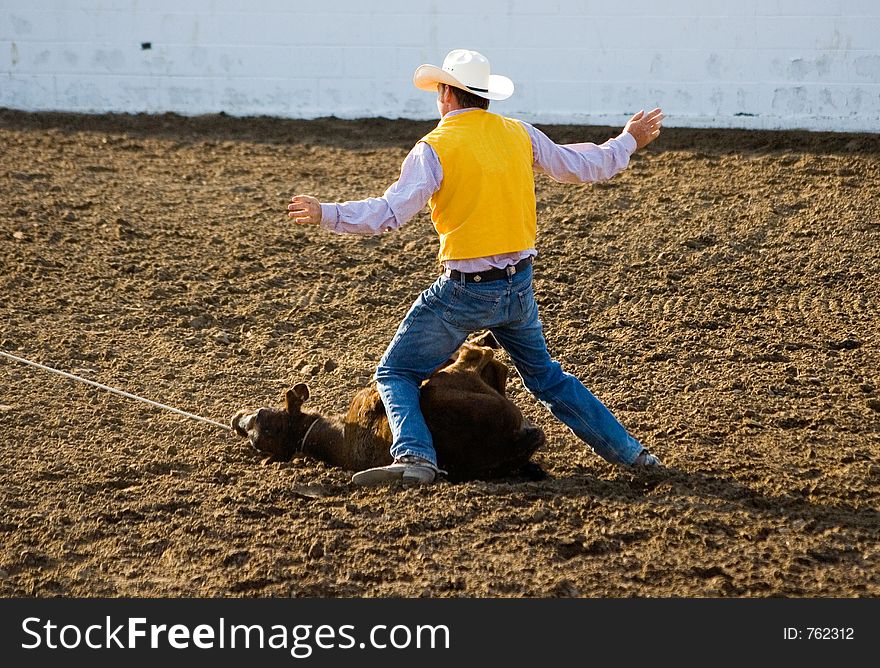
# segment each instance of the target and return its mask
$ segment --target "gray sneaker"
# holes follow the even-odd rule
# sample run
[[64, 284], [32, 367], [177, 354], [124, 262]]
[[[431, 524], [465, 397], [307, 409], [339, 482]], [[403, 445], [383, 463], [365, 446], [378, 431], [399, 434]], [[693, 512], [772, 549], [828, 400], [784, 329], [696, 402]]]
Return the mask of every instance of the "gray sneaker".
[[632, 464], [630, 468], [637, 469], [655, 469], [663, 466], [659, 458], [649, 452], [645, 449], [643, 449]]
[[387, 466], [368, 469], [357, 473], [352, 478], [352, 483], [361, 486], [371, 486], [385, 484], [400, 481], [411, 484], [429, 484], [434, 482], [436, 475], [440, 470], [428, 460], [417, 456], [407, 455], [396, 458], [393, 463]]

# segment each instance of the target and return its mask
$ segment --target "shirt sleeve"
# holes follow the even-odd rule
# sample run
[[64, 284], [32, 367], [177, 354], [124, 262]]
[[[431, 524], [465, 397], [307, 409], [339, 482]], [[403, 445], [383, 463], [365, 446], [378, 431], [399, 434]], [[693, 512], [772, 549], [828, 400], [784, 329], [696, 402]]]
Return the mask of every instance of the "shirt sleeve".
[[611, 178], [628, 166], [630, 157], [637, 147], [635, 139], [630, 133], [624, 132], [600, 145], [592, 143], [556, 144], [546, 134], [529, 124], [522, 122], [532, 141], [535, 171], [545, 173], [555, 180], [564, 183], [583, 183], [601, 181]]
[[442, 169], [438, 156], [431, 146], [424, 142], [418, 142], [403, 161], [399, 179], [389, 187], [381, 197], [338, 203], [321, 203], [322, 215], [321, 227], [332, 232], [367, 235], [374, 235], [392, 231], [402, 226], [423, 209], [430, 198], [439, 188], [443, 177]]

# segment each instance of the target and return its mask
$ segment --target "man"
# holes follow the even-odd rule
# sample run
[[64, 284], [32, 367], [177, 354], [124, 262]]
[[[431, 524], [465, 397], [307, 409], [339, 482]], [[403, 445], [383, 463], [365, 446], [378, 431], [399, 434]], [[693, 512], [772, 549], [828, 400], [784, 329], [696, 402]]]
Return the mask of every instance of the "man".
[[317, 224], [336, 233], [377, 234], [401, 227], [428, 203], [440, 241], [439, 257], [446, 271], [413, 304], [380, 361], [375, 377], [393, 433], [392, 465], [362, 471], [352, 477], [355, 484], [372, 485], [398, 480], [417, 483], [432, 483], [438, 470], [431, 436], [419, 407], [419, 385], [447, 360], [474, 330], [489, 329], [509, 354], [526, 387], [562, 422], [607, 461], [634, 468], [660, 466], [660, 461], [633, 438], [598, 399], [548, 355], [532, 287], [532, 259], [536, 254], [535, 169], [561, 182], [580, 183], [608, 179], [628, 166], [630, 155], [658, 137], [663, 116], [660, 109], [634, 114], [619, 136], [602, 144], [558, 145], [529, 124], [487, 112], [489, 101], [510, 98], [515, 87], [509, 78], [491, 74], [488, 59], [473, 50], [454, 50], [447, 55], [442, 66], [421, 65], [412, 79], [418, 89], [437, 92], [437, 105], [441, 118], [437, 128], [417, 143], [402, 164], [400, 177], [381, 197], [353, 202], [323, 204], [307, 194], [292, 197], [287, 214], [298, 224]]

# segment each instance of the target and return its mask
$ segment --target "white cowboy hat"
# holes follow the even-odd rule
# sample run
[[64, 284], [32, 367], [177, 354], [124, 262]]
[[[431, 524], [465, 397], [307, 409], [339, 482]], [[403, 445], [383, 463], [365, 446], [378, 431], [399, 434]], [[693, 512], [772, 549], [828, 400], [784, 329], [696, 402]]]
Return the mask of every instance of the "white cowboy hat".
[[475, 50], [457, 49], [448, 53], [441, 68], [427, 64], [419, 65], [413, 76], [413, 85], [422, 90], [436, 92], [438, 82], [466, 90], [480, 97], [492, 100], [503, 100], [508, 98], [514, 93], [514, 83], [505, 76], [490, 74], [489, 60]]

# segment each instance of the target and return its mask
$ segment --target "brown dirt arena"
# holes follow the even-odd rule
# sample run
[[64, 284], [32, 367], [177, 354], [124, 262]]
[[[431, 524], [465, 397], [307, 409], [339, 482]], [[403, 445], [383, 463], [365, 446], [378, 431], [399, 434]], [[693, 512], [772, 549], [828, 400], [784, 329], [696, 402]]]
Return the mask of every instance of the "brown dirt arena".
[[[539, 176], [540, 251], [535, 283], [552, 352], [670, 466], [666, 473], [635, 475], [612, 467], [587, 450], [513, 380], [511, 396], [548, 433], [548, 446], [537, 456], [552, 478], [374, 490], [353, 489], [347, 472], [311, 462], [264, 467], [243, 441], [228, 432], [0, 359], [0, 596], [465, 596], [469, 597], [788, 596], [880, 596], [880, 140], [877, 136], [670, 129], [623, 174], [606, 184], [566, 187]], [[339, 412], [369, 375], [412, 299], [436, 276], [435, 238], [425, 212], [398, 233], [378, 238], [343, 237], [290, 225], [284, 211], [290, 194], [307, 191], [327, 201], [379, 195], [393, 179], [407, 150], [433, 124], [406, 122], [59, 115], [0, 111], [0, 349], [225, 422], [237, 409], [276, 404], [285, 388], [304, 379], [312, 389], [311, 406]], [[556, 141], [605, 140], [609, 128], [548, 127]]]

